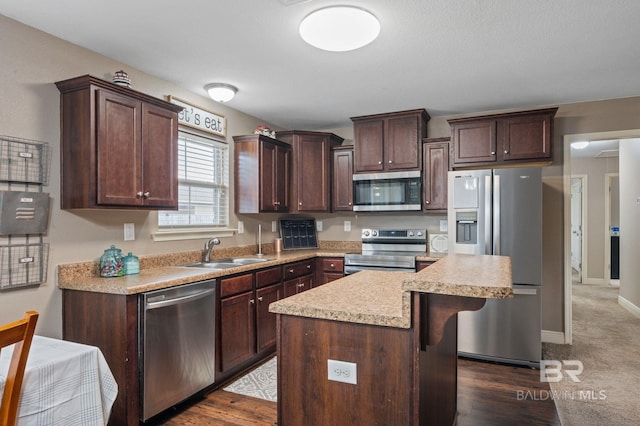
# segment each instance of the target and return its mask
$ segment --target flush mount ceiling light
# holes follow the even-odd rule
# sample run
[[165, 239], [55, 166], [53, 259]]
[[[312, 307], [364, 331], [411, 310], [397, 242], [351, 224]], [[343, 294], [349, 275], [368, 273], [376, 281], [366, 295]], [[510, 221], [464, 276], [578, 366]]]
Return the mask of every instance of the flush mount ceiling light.
[[589, 141], [576, 141], [578, 142], [573, 142], [571, 143], [571, 147], [577, 149], [582, 149], [586, 148], [589, 144]]
[[236, 87], [229, 84], [223, 83], [212, 83], [208, 84], [204, 87], [210, 97], [214, 100], [221, 103], [230, 101], [234, 97], [238, 90]]
[[380, 32], [380, 24], [377, 18], [369, 12], [361, 8], [349, 6], [331, 6], [314, 11], [305, 17], [300, 24], [299, 31], [302, 39], [311, 45], [320, 49], [338, 52], [354, 50], [364, 46], [376, 39]]

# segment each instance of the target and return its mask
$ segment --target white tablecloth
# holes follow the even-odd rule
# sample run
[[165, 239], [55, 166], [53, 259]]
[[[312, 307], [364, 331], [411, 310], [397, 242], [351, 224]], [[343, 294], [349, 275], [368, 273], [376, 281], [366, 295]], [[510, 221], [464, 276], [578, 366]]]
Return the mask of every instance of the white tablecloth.
[[[18, 414], [17, 425], [49, 426], [58, 425], [71, 426], [106, 425], [110, 412], [117, 393], [117, 384], [101, 352], [97, 347], [38, 336], [34, 336], [26, 368]], [[9, 364], [13, 348], [8, 346], [0, 354], [0, 397], [4, 388]]]

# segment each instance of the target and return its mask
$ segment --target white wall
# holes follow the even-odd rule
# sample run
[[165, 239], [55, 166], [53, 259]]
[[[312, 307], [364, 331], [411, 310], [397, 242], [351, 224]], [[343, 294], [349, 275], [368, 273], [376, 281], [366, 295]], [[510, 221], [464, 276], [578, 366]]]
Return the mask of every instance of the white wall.
[[620, 297], [627, 307], [635, 311], [638, 316], [640, 312], [640, 263], [637, 258], [640, 251], [640, 203], [640, 188], [638, 184], [640, 180], [640, 139], [628, 139], [620, 142], [620, 265]]

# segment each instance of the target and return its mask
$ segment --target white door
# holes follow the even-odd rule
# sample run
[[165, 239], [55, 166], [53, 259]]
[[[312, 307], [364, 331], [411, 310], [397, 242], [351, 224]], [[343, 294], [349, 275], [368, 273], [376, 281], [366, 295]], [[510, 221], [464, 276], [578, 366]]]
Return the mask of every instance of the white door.
[[571, 178], [571, 265], [573, 270], [572, 275], [578, 274], [573, 278], [578, 282], [582, 282], [582, 195], [582, 178]]

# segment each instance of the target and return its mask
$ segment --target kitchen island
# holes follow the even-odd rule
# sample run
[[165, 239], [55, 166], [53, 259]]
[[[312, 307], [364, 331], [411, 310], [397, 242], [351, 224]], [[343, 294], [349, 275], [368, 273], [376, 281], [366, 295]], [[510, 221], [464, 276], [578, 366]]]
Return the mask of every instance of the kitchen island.
[[[315, 425], [356, 424], [379, 425], [451, 425], [455, 423], [457, 404], [457, 311], [481, 309], [487, 298], [507, 298], [512, 296], [511, 263], [508, 257], [451, 254], [418, 273], [364, 271], [271, 304], [270, 311], [278, 314], [277, 358], [278, 362], [278, 424], [282, 426], [302, 424]], [[349, 363], [336, 370], [334, 365], [329, 372], [329, 360]]]

